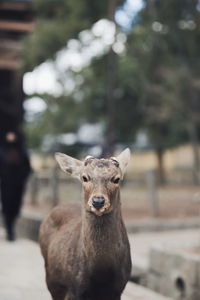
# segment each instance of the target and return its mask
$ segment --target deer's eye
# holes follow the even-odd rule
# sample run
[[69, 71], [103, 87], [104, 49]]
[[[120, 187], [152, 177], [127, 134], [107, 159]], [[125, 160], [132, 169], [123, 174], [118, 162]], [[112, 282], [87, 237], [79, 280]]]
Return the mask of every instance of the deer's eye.
[[89, 178], [85, 176], [82, 176], [83, 183], [84, 182], [88, 182], [89, 180]]
[[118, 178], [114, 178], [113, 181], [114, 184], [118, 184], [120, 180], [120, 177], [116, 177]]

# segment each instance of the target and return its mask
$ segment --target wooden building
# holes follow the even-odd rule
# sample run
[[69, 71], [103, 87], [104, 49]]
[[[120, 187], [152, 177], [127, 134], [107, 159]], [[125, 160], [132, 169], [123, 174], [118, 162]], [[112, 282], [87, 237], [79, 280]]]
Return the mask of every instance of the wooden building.
[[0, 0], [0, 146], [5, 136], [6, 132], [19, 130], [20, 127], [23, 120], [23, 109], [22, 104], [24, 97], [22, 86], [22, 75], [20, 72], [20, 68], [22, 59], [21, 55], [22, 47], [22, 40], [26, 34], [32, 31], [34, 27], [32, 3], [32, 0]]

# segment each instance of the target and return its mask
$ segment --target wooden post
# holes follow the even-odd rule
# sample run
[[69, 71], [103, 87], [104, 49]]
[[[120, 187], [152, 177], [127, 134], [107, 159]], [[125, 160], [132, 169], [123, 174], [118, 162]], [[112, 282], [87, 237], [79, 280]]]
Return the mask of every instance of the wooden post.
[[34, 173], [33, 173], [30, 180], [31, 181], [30, 184], [30, 188], [31, 202], [30, 200], [31, 205], [36, 206], [38, 203], [37, 199], [38, 197], [37, 198], [38, 194], [38, 179], [36, 174]]
[[53, 168], [52, 177], [50, 181], [52, 186], [52, 205], [55, 206], [59, 204], [59, 185], [58, 168], [56, 167]]
[[187, 127], [191, 143], [192, 150], [193, 154], [193, 173], [192, 171], [193, 179], [193, 184], [195, 185], [199, 185], [200, 183], [200, 158], [199, 147], [198, 128], [197, 124], [195, 124], [195, 122], [191, 122]]
[[158, 200], [157, 185], [157, 181], [156, 170], [149, 170], [147, 173], [147, 178], [146, 176], [147, 182], [148, 196], [149, 212], [151, 217], [157, 217], [158, 215]]

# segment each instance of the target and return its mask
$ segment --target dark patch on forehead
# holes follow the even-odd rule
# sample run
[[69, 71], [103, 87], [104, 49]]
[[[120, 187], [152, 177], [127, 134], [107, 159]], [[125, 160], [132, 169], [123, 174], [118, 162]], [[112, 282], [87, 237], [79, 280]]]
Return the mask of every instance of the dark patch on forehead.
[[117, 166], [115, 164], [111, 159], [101, 159], [93, 158], [95, 159], [88, 160], [85, 171], [88, 172], [89, 176], [95, 180], [102, 179], [107, 180], [116, 175], [120, 170], [121, 169]]
[[119, 164], [111, 159], [107, 159], [101, 158], [103, 159], [92, 158], [94, 159], [90, 159], [85, 162], [85, 166], [89, 166], [93, 168], [109, 168], [109, 169], [113, 167], [119, 168]]
[[100, 159], [102, 160], [98, 160], [96, 164], [96, 166], [100, 168], [109, 167], [109, 161], [108, 160]]

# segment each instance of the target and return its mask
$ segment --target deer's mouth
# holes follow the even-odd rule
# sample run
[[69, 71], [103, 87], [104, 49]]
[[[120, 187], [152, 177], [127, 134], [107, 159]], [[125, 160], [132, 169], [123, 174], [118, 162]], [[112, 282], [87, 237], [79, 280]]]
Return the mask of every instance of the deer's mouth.
[[108, 213], [111, 205], [110, 206], [110, 201], [107, 199], [106, 198], [103, 204], [104, 205], [95, 205], [93, 200], [92, 199], [91, 197], [89, 201], [88, 200], [88, 205], [91, 212], [98, 216], [100, 216], [106, 213]]

